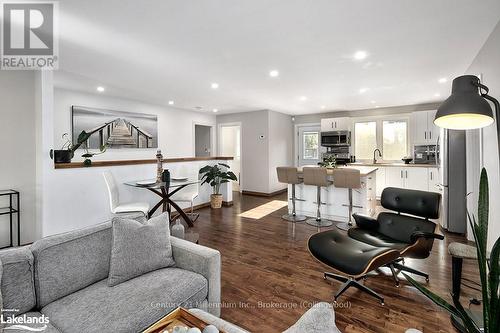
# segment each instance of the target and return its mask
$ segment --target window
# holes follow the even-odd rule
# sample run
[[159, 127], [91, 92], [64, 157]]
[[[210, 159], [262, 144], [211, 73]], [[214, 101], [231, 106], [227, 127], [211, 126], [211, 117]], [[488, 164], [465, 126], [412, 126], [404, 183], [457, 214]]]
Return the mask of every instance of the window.
[[408, 119], [404, 116], [387, 116], [383, 118], [378, 117], [365, 121], [356, 122], [354, 128], [354, 154], [358, 160], [372, 160], [375, 148], [379, 148], [382, 153], [382, 159], [386, 161], [396, 161], [408, 155]]
[[367, 159], [365, 160], [372, 159], [373, 155], [373, 151], [377, 148], [377, 124], [374, 120], [369, 122], [359, 122], [355, 123], [355, 153], [356, 159], [362, 160]]
[[383, 126], [382, 130], [383, 136], [383, 160], [399, 160], [407, 155], [407, 122], [398, 120], [399, 121], [383, 121]]
[[319, 132], [304, 132], [303, 135], [303, 158], [304, 160], [309, 159], [318, 159], [319, 157]]

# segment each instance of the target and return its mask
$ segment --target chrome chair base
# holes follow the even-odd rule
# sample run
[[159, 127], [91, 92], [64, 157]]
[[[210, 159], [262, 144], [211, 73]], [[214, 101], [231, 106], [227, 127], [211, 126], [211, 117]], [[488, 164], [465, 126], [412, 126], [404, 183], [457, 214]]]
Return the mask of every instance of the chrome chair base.
[[336, 224], [336, 227], [341, 230], [346, 231], [350, 229], [350, 228], [354, 226], [353, 225], [352, 223], [347, 223], [343, 222], [345, 223], [340, 223]]
[[307, 224], [318, 227], [328, 227], [333, 225], [333, 221], [328, 219], [320, 218], [321, 219], [314, 218], [310, 218], [306, 220], [306, 222]]
[[305, 221], [308, 218], [305, 216], [301, 215], [287, 214], [286, 214], [281, 217], [281, 218], [287, 221], [296, 223]]

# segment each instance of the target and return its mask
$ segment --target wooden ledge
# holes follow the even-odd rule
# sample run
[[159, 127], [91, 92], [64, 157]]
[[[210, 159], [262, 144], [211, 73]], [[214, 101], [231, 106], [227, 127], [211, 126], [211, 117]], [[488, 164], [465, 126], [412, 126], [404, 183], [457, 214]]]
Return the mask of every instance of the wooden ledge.
[[[124, 160], [102, 161], [93, 161], [91, 167], [123, 166], [128, 165], [156, 164], [156, 159], [142, 159], [140, 160]], [[223, 160], [232, 160], [235, 158], [231, 157], [217, 156], [215, 157], [196, 157], [174, 158], [163, 159], [164, 163], [188, 162], [195, 161]], [[84, 168], [88, 168], [83, 165], [83, 162], [72, 162], [70, 163], [60, 163], [54, 164], [54, 169], [61, 169]]]

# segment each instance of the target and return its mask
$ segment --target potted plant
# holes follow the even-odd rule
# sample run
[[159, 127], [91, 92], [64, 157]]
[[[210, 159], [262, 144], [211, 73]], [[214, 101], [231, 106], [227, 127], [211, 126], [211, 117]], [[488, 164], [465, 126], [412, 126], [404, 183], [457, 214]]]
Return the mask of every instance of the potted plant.
[[331, 155], [327, 155], [322, 162], [319, 162], [318, 165], [322, 167], [331, 168], [336, 168], [336, 160], [335, 156]]
[[54, 161], [54, 163], [70, 163], [74, 155], [74, 151], [71, 149], [72, 145], [71, 141], [70, 141], [68, 133], [64, 133], [62, 136], [63, 141], [64, 139], [64, 143], [61, 148], [62, 149], [55, 149], [57, 150], [51, 149], [50, 152], [50, 156]]
[[221, 184], [230, 182], [231, 181], [237, 181], [236, 175], [231, 171], [229, 171], [230, 167], [229, 165], [222, 163], [217, 164], [212, 166], [208, 165], [200, 169], [199, 173], [201, 174], [202, 185], [206, 183], [212, 187], [213, 194], [212, 192], [210, 199], [212, 209], [213, 208], [221, 208], [222, 204], [222, 194], [220, 194], [220, 188]]
[[63, 145], [60, 150], [50, 150], [50, 156], [54, 161], [56, 163], [70, 163], [73, 157], [76, 150], [82, 146], [85, 151], [85, 153], [81, 156], [86, 159], [83, 161], [84, 166], [91, 166], [91, 160], [90, 160], [93, 156], [101, 154], [105, 152], [107, 148], [106, 144], [100, 146], [99, 152], [95, 153], [90, 153], [87, 143], [92, 134], [97, 131], [90, 132], [82, 131], [79, 135], [77, 139], [77, 143], [73, 145], [69, 137], [68, 133], [63, 133], [62, 138], [66, 141]]
[[459, 302], [458, 298], [453, 298], [455, 305], [451, 305], [439, 296], [417, 282], [407, 275], [403, 273], [408, 281], [433, 302], [461, 320], [468, 333], [493, 333], [500, 332], [500, 297], [499, 293], [500, 271], [500, 238], [496, 240], [491, 251], [489, 263], [487, 257], [488, 216], [489, 206], [489, 194], [487, 171], [483, 168], [481, 173], [478, 206], [478, 214], [477, 218], [468, 214], [468, 218], [471, 225], [476, 245], [482, 293], [483, 317], [484, 330], [480, 329], [470, 315]]

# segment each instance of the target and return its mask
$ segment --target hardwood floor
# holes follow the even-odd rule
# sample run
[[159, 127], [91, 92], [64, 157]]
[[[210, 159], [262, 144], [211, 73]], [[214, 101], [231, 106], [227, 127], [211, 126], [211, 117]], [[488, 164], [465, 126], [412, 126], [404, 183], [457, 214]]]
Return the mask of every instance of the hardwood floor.
[[[218, 249], [222, 256], [222, 300], [224, 304], [221, 317], [253, 332], [281, 332], [293, 324], [313, 303], [322, 301], [333, 302], [333, 294], [340, 286], [339, 282], [323, 280], [323, 272], [332, 270], [313, 259], [306, 248], [307, 239], [318, 230], [303, 223], [295, 225], [284, 221], [279, 217], [286, 212], [286, 208], [281, 208], [259, 219], [243, 218], [239, 214], [275, 200], [286, 201], [286, 194], [268, 198], [255, 197], [234, 193], [234, 206], [215, 210], [204, 208], [198, 211], [200, 216], [194, 227], [189, 230], [200, 233], [200, 244]], [[336, 324], [342, 332], [404, 332], [408, 328], [416, 328], [424, 332], [455, 332], [447, 314], [403, 280], [399, 289], [395, 286], [389, 272], [369, 278], [365, 284], [385, 296], [385, 307], [373, 298], [354, 289], [348, 291], [340, 298], [335, 310]], [[429, 287], [450, 302], [451, 276], [451, 258], [447, 252], [448, 243], [452, 241], [465, 242], [465, 238], [449, 234], [444, 241], [436, 241], [431, 256], [424, 260], [407, 260], [405, 264], [430, 273]], [[472, 261], [464, 261], [463, 277], [477, 281], [477, 269]], [[462, 285], [462, 303], [466, 308], [470, 297], [480, 298], [480, 293]], [[424, 279], [416, 278], [424, 284]]]

